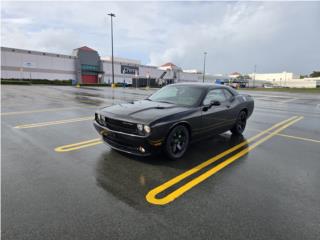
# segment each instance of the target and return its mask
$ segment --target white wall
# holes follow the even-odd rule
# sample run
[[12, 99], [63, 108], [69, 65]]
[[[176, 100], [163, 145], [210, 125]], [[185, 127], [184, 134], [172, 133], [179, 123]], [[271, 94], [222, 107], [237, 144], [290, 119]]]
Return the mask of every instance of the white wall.
[[279, 73], [259, 73], [253, 74], [255, 73], [249, 74], [249, 75], [252, 79], [264, 81], [273, 82], [282, 81], [284, 82], [293, 79], [298, 78], [299, 76], [293, 73], [287, 72], [283, 72]]
[[195, 82], [199, 81], [199, 75], [203, 76], [201, 75], [203, 74], [191, 73], [183, 72], [179, 72], [179, 82]]
[[289, 81], [287, 81], [287, 83], [286, 87], [295, 88], [316, 88], [317, 84], [316, 80], [299, 79], [293, 79]]
[[17, 50], [13, 52], [12, 49], [1, 48], [1, 78], [25, 78], [29, 79], [30, 77], [33, 79], [46, 79], [53, 80], [58, 79], [62, 80], [75, 79], [75, 75], [74, 71], [75, 67], [75, 60], [72, 56], [68, 57], [61, 56], [57, 57], [56, 55], [45, 53], [47, 55], [41, 55], [43, 54], [38, 52], [34, 53], [28, 53], [27, 51]]

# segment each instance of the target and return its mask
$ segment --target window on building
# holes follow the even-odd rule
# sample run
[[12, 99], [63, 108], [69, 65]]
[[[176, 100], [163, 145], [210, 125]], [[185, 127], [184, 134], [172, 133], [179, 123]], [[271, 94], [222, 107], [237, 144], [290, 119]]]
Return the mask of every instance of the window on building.
[[82, 64], [81, 67], [82, 70], [91, 71], [98, 71], [99, 70], [98, 66], [90, 65]]

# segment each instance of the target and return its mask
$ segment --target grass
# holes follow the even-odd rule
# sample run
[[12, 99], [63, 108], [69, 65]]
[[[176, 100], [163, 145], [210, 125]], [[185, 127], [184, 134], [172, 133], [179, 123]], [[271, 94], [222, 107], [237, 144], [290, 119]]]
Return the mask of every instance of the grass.
[[55, 80], [37, 79], [1, 79], [1, 84], [5, 84], [22, 85], [28, 85], [37, 84], [54, 85], [72, 85], [72, 81], [70, 80]]
[[273, 92], [280, 92], [297, 93], [309, 93], [320, 94], [320, 88], [242, 88], [238, 90], [242, 90], [256, 91]]

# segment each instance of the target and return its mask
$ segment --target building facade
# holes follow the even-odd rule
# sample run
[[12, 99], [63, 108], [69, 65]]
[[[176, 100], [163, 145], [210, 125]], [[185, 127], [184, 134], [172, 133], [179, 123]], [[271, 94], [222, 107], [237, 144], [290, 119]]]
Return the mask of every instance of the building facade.
[[250, 78], [253, 79], [261, 81], [274, 82], [282, 82], [284, 83], [289, 80], [289, 81], [293, 79], [298, 79], [299, 77], [299, 75], [289, 72], [282, 72], [278, 73], [253, 73], [249, 74]]
[[[73, 50], [73, 55], [67, 55], [29, 50], [1, 47], [1, 79], [36, 79], [59, 80], [72, 80], [76, 83], [89, 84], [112, 83], [112, 64], [110, 58], [101, 58], [97, 51], [85, 46]], [[120, 58], [114, 58], [114, 77], [115, 83], [123, 83], [132, 84], [134, 79], [150, 79], [149, 83], [155, 81], [158, 84], [162, 84], [175, 82], [194, 81], [199, 81], [199, 74], [185, 72], [180, 68], [171, 63], [165, 64], [159, 67], [155, 66], [142, 65], [139, 60], [135, 60]]]

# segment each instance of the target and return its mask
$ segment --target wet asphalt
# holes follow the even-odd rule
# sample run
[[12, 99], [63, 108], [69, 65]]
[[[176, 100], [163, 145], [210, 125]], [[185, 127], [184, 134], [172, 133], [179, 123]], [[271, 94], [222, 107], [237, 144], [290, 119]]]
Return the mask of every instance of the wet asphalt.
[[[99, 138], [90, 120], [21, 129], [14, 127], [21, 125], [80, 118], [93, 116], [94, 111], [100, 107], [130, 100], [141, 99], [155, 91], [140, 89], [80, 88], [61, 86], [16, 86], [2, 85], [1, 135], [2, 183], [2, 239], [9, 239], [208, 239], [319, 239], [320, 233], [320, 96], [316, 94], [297, 94], [244, 91], [255, 96], [255, 110], [247, 125], [243, 137], [235, 137], [227, 133], [193, 144], [183, 159], [174, 162], [161, 155], [144, 158], [133, 157], [111, 150], [106, 144], [99, 144], [67, 152], [55, 152], [56, 147]], [[166, 205], [154, 205], [146, 201], [146, 193], [167, 181], [268, 128], [293, 116], [303, 116], [304, 118], [285, 129], [281, 133], [270, 138], [245, 155], [196, 186], [174, 201]], [[201, 173], [224, 161], [224, 159], [204, 169]]]

